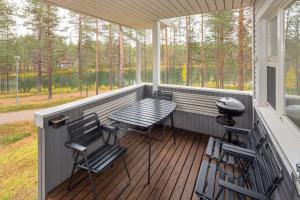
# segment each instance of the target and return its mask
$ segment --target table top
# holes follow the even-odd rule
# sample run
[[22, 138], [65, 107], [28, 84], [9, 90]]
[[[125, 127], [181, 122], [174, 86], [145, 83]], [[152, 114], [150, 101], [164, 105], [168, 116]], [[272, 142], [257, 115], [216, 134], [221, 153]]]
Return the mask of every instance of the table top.
[[146, 98], [146, 99], [141, 100], [131, 104], [119, 109], [111, 114], [108, 118], [117, 122], [123, 123], [131, 125], [138, 126], [144, 128], [149, 128], [155, 124], [159, 122], [165, 118], [169, 115], [174, 111], [176, 107], [176, 103], [170, 101], [150, 98]]

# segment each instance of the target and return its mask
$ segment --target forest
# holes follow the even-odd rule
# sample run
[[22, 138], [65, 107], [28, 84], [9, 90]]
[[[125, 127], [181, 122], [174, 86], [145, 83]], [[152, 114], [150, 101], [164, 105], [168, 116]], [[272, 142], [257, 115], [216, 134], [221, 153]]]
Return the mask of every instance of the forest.
[[[124, 32], [138, 39], [142, 45], [142, 82], [152, 82], [151, 30], [135, 30], [128, 28], [99, 19], [66, 10], [42, 3], [36, 0], [0, 0], [0, 95], [12, 94], [16, 92], [17, 80], [19, 93], [48, 94], [48, 99], [52, 98], [53, 93], [78, 91], [83, 95], [88, 95], [89, 91], [96, 95], [102, 90], [109, 90], [135, 84], [136, 49], [135, 44], [124, 36]], [[237, 10], [229, 10], [170, 19], [171, 26], [161, 30], [161, 83], [202, 87], [242, 90], [250, 90], [252, 86], [252, 8], [242, 8]], [[19, 57], [18, 64], [18, 69], [16, 57]]]

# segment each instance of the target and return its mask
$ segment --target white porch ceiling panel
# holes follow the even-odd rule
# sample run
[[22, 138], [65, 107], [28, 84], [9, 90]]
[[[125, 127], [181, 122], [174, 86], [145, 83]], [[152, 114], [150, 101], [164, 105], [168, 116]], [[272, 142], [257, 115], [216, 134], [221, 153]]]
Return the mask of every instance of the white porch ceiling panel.
[[42, 0], [48, 3], [64, 8], [103, 19], [119, 24], [136, 29], [144, 29], [151, 28], [154, 21], [161, 19], [204, 13], [218, 11], [216, 10], [233, 9], [251, 6], [253, 0]]

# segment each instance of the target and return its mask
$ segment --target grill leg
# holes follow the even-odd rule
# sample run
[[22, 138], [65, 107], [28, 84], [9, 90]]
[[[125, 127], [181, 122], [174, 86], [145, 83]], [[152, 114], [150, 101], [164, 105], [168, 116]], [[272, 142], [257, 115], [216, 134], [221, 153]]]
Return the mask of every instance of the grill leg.
[[129, 183], [131, 180], [130, 174], [128, 169], [127, 164], [124, 158], [122, 156], [122, 159], [126, 172], [129, 179]]
[[68, 183], [67, 190], [70, 191], [71, 189], [71, 183], [75, 169], [77, 164], [78, 154], [76, 151], [76, 156], [74, 162], [73, 161], [73, 166], [72, 170]]

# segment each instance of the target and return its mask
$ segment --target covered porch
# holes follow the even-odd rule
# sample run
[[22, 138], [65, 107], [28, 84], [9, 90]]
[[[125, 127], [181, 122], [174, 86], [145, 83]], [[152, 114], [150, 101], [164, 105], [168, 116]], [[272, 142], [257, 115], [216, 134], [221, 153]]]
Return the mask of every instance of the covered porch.
[[[237, 127], [248, 129], [252, 129], [254, 121], [261, 121], [264, 127], [269, 131], [268, 125], [256, 103], [251, 92], [246, 92], [226, 90], [167, 85], [160, 84], [160, 53], [161, 29], [168, 25], [168, 18], [236, 8], [253, 6], [254, 12], [254, 18], [268, 6], [264, 1], [240, 0], [217, 0], [211, 1], [205, 0], [173, 1], [135, 1], [131, 0], [121, 1], [80, 1], [48, 0], [44, 2], [103, 19], [131, 28], [138, 29], [152, 28], [152, 56], [153, 69], [152, 83], [141, 83], [141, 57], [140, 42], [133, 38], [137, 44], [136, 65], [136, 84], [131, 86], [41, 111], [35, 113], [35, 122], [38, 127], [39, 151], [39, 199], [92, 199], [92, 194], [86, 179], [72, 191], [66, 190], [67, 180], [72, 170], [72, 152], [66, 149], [64, 145], [68, 137], [67, 128], [63, 126], [56, 127], [50, 122], [57, 117], [67, 117], [73, 120], [81, 117], [88, 113], [95, 111], [99, 115], [100, 121], [105, 123], [109, 115], [117, 109], [142, 99], [152, 97], [154, 91], [159, 90], [173, 92], [174, 101], [177, 105], [174, 115], [175, 130], [168, 128], [165, 140], [153, 142], [151, 165], [151, 184], [147, 185], [146, 174], [147, 159], [143, 154], [147, 147], [143, 137], [129, 132], [122, 132], [121, 144], [129, 148], [126, 157], [132, 178], [132, 182], [123, 190], [127, 183], [124, 172], [117, 163], [110, 169], [95, 178], [97, 197], [104, 199], [196, 199], [195, 189], [197, 177], [203, 160], [209, 160], [205, 152], [209, 136], [222, 137], [224, 133], [223, 127], [215, 121], [219, 111], [214, 103], [221, 97], [231, 97], [240, 101], [245, 107], [245, 114], [235, 119]], [[283, 183], [277, 188], [274, 194], [274, 199], [297, 199], [298, 195], [295, 187], [290, 189], [289, 185], [294, 185], [291, 175], [292, 171], [296, 175], [295, 156], [290, 157], [283, 154], [284, 150], [278, 147], [277, 139], [269, 132], [270, 142], [277, 151], [276, 156], [283, 167], [284, 175]], [[254, 19], [253, 30], [253, 55], [254, 81], [256, 81], [255, 73], [257, 62], [256, 54], [258, 44], [255, 37], [257, 29]], [[171, 131], [176, 131], [176, 145], [172, 145]], [[74, 178], [79, 179], [85, 175], [79, 170]], [[155, 130], [155, 134], [159, 135], [161, 130], [159, 126]], [[235, 173], [234, 169], [226, 166], [224, 169]], [[257, 82], [255, 82], [254, 94], [258, 89]], [[104, 141], [96, 141], [100, 146]]]

